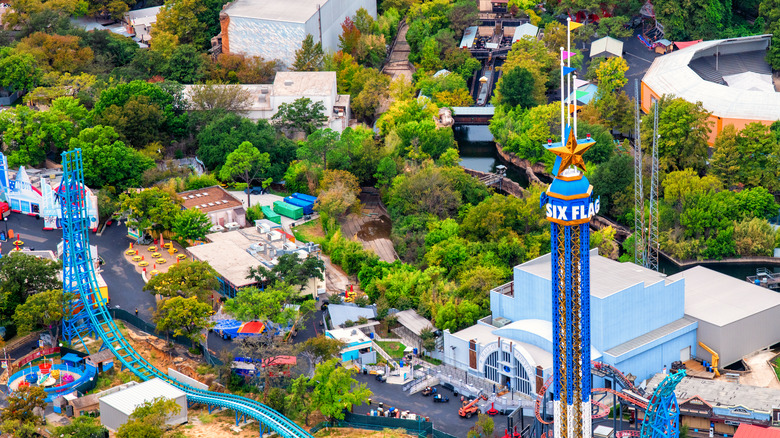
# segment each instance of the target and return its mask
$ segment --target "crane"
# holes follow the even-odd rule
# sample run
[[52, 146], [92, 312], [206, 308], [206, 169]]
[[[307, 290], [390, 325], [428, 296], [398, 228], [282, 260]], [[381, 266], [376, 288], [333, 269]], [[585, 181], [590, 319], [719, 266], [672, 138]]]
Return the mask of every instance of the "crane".
[[712, 366], [715, 376], [717, 377], [721, 376], [718, 370], [719, 355], [713, 350], [702, 342], [698, 342], [698, 344], [712, 355]]
[[479, 408], [475, 405], [481, 400], [487, 400], [487, 398], [484, 394], [479, 396], [467, 404], [464, 401], [464, 405], [459, 409], [459, 415], [462, 417], [471, 418], [472, 415], [479, 412]]

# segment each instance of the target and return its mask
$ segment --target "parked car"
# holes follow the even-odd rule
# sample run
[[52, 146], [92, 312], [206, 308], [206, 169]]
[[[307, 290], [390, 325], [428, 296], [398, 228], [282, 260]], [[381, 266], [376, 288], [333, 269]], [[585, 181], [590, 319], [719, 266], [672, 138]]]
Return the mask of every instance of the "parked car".
[[265, 191], [262, 186], [255, 186], [251, 187], [247, 187], [244, 191], [246, 194], [259, 195], [263, 194]]
[[449, 398], [447, 396], [443, 396], [440, 394], [435, 394], [433, 398], [433, 401], [436, 403], [445, 403], [449, 402]]
[[422, 395], [427, 397], [429, 395], [437, 393], [437, 391], [435, 387], [427, 386], [422, 390]]

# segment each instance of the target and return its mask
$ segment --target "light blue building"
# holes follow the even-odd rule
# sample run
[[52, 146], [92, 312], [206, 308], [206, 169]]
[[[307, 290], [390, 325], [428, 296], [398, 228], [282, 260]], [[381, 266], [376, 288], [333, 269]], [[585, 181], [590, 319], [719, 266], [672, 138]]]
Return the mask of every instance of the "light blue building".
[[341, 350], [341, 358], [342, 362], [355, 361], [359, 360], [364, 365], [376, 363], [376, 353], [373, 348], [373, 341], [360, 330], [355, 328], [347, 329], [341, 329], [327, 330], [325, 333], [326, 337], [338, 340], [344, 344]]
[[[620, 263], [598, 255], [595, 249], [590, 252], [591, 306], [591, 358], [614, 366], [624, 373], [635, 376], [637, 385], [678, 360], [685, 361], [696, 355], [696, 321], [685, 316], [685, 285], [682, 279], [673, 281], [659, 273], [631, 263]], [[551, 259], [549, 254], [514, 267], [514, 281], [493, 289], [490, 293], [491, 315], [479, 321], [476, 325], [455, 333], [444, 332], [444, 355], [446, 363], [528, 395], [535, 393], [536, 387], [552, 373], [552, 338]], [[594, 375], [593, 388], [611, 387], [612, 383]]]

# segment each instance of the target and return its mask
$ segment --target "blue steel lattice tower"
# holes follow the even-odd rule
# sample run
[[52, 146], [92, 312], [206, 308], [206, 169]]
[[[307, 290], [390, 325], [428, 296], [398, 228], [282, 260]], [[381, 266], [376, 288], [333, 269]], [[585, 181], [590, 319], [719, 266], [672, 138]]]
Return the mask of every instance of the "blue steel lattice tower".
[[591, 202], [592, 186], [577, 166], [584, 170], [584, 163], [581, 156], [594, 142], [589, 138], [577, 140], [572, 127], [565, 131], [564, 139], [561, 143], [548, 145], [548, 149], [558, 155], [553, 171], [555, 177], [549, 188], [541, 197], [541, 203], [551, 224], [551, 256], [554, 389], [553, 395], [554, 413], [554, 438], [588, 438], [592, 436], [590, 397], [591, 388], [590, 371], [590, 271], [589, 262], [589, 219], [599, 210], [599, 201]]
[[557, 155], [553, 169], [554, 180], [539, 201], [551, 225], [551, 259], [553, 350], [553, 438], [588, 438], [592, 436], [590, 395], [591, 391], [590, 364], [590, 302], [589, 221], [599, 210], [599, 201], [591, 202], [592, 187], [583, 173], [585, 165], [582, 155], [595, 143], [591, 138], [577, 139], [577, 106], [579, 94], [575, 87], [576, 79], [575, 69], [571, 67], [571, 30], [583, 25], [567, 20], [567, 50], [560, 48], [561, 96], [560, 122], [561, 142], [557, 144], [548, 139], [547, 149]]

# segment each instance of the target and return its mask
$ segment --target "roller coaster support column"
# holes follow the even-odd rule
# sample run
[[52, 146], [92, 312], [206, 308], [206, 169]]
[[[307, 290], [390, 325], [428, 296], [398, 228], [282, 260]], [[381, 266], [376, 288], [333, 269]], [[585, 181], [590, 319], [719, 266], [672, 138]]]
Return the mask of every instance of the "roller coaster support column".
[[541, 207], [545, 209], [547, 218], [551, 223], [551, 243], [553, 348], [554, 390], [553, 395], [554, 417], [553, 424], [554, 438], [590, 438], [592, 434], [591, 418], [590, 327], [590, 317], [589, 219], [599, 210], [599, 201], [591, 202], [592, 187], [581, 171], [585, 170], [582, 155], [595, 142], [589, 138], [577, 140], [572, 126], [566, 126], [559, 144], [548, 143], [548, 149], [557, 155], [553, 171], [555, 177], [551, 185], [541, 198]]

